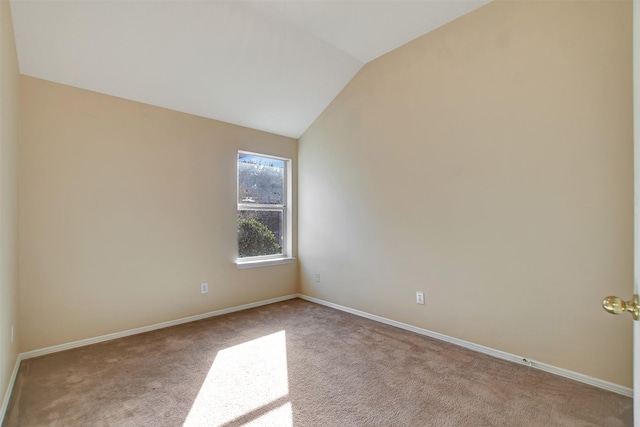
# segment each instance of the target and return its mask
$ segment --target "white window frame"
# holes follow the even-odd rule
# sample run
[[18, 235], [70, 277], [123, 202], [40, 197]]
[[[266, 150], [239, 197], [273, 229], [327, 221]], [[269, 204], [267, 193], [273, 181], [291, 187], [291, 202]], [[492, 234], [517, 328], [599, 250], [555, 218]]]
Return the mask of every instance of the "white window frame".
[[[292, 239], [292, 228], [291, 224], [292, 212], [292, 205], [291, 201], [292, 193], [292, 170], [291, 159], [272, 155], [242, 150], [238, 150], [236, 157], [236, 191], [237, 212], [244, 210], [273, 211], [282, 212], [282, 253], [278, 254], [240, 258], [238, 248], [237, 255], [236, 265], [238, 269], [250, 268], [292, 263], [294, 260], [291, 253]], [[284, 194], [283, 200], [284, 204], [280, 205], [266, 204], [244, 203], [238, 201], [239, 185], [238, 161], [240, 155], [250, 155], [277, 160], [284, 162]]]

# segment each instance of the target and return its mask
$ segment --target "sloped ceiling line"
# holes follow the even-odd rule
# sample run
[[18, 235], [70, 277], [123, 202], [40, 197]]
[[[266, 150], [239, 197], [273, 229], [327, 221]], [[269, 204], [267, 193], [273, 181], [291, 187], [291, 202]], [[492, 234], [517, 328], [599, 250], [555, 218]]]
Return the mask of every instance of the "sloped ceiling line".
[[245, 1], [33, 0], [11, 0], [20, 72], [30, 76], [291, 137], [298, 138], [337, 95], [365, 63], [484, 4], [488, 0], [432, 0], [416, 1], [394, 0]]

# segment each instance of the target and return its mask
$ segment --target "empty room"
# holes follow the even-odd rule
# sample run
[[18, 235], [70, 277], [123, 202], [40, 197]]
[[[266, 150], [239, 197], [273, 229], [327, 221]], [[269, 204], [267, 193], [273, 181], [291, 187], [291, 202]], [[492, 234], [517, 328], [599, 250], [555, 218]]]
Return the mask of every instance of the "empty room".
[[634, 383], [640, 387], [640, 336], [637, 279], [640, 214], [634, 211], [640, 161], [639, 130], [640, 4], [631, 0], [234, 0], [0, 0], [0, 426], [631, 426], [640, 416], [633, 397]]

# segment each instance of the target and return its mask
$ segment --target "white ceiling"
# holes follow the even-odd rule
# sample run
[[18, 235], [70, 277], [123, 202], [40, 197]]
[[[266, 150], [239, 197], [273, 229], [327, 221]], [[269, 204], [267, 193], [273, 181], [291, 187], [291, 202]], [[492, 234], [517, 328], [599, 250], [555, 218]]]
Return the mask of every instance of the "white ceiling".
[[260, 1], [116, 0], [11, 0], [20, 71], [22, 74], [158, 106], [296, 138], [300, 136], [344, 87], [364, 64], [484, 4], [490, 0], [264, 0]]

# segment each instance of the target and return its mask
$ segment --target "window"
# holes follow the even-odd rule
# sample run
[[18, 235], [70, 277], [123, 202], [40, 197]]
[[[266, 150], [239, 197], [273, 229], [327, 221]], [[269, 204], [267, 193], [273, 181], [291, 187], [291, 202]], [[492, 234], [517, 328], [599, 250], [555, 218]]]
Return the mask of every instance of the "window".
[[290, 159], [276, 157], [260, 154], [239, 151], [237, 160], [238, 264], [239, 268], [250, 266], [258, 266], [291, 261], [290, 254]]

